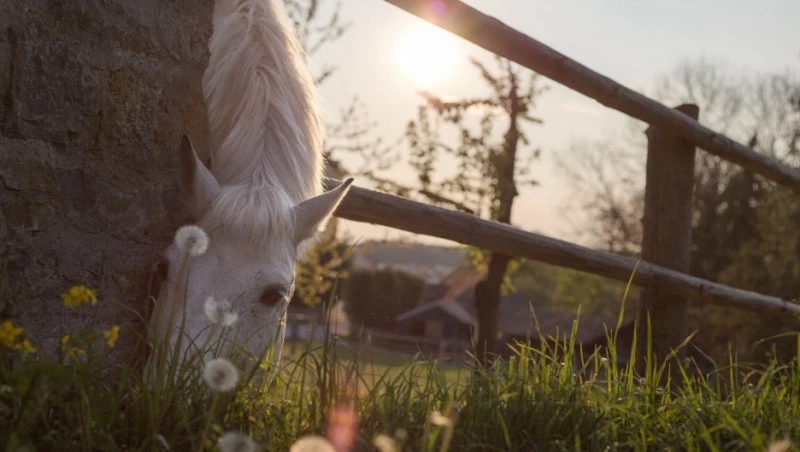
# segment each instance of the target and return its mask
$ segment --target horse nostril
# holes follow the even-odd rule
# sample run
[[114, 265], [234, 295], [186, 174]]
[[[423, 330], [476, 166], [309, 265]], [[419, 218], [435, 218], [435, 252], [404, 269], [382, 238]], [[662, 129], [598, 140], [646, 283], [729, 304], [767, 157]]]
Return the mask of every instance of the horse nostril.
[[264, 292], [261, 296], [259, 300], [262, 304], [268, 307], [275, 307], [286, 295], [284, 291], [280, 289], [271, 289]]

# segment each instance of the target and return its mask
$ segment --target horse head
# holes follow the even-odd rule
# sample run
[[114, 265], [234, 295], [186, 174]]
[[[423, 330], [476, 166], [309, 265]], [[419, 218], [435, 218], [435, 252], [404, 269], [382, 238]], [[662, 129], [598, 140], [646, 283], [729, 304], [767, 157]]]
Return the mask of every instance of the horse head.
[[[150, 323], [150, 336], [155, 348], [150, 357], [149, 369], [155, 359], [207, 359], [210, 355], [240, 356], [260, 362], [273, 344], [282, 345], [285, 314], [294, 289], [295, 265], [305, 243], [322, 228], [348, 190], [352, 179], [327, 192], [295, 204], [277, 187], [264, 180], [238, 185], [221, 185], [197, 156], [188, 138], [184, 136], [180, 148], [180, 182], [183, 198], [198, 228], [187, 237], [180, 237], [163, 252], [156, 276], [159, 280], [159, 289]], [[277, 346], [276, 361], [281, 350]]]

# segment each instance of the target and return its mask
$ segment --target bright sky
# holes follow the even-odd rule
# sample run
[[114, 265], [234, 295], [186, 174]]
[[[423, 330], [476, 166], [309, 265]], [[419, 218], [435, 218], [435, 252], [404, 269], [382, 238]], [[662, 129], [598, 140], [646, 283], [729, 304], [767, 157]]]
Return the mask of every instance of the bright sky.
[[[800, 0], [724, 0], [672, 1], [610, 0], [606, 1], [472, 0], [469, 4], [628, 87], [647, 93], [657, 76], [671, 72], [682, 59], [702, 56], [745, 70], [767, 72], [800, 67]], [[481, 83], [467, 62], [467, 56], [487, 57], [487, 52], [456, 37], [424, 27], [421, 20], [381, 0], [345, 0], [342, 13], [353, 25], [343, 38], [314, 57], [311, 65], [336, 64], [340, 70], [320, 88], [326, 110], [331, 114], [348, 104], [356, 93], [367, 105], [372, 117], [379, 124], [376, 132], [390, 142], [400, 137], [421, 102], [415, 92], [425, 88], [443, 96], [469, 96], [481, 92]], [[529, 137], [542, 151], [542, 158], [533, 164], [540, 186], [524, 190], [516, 201], [512, 221], [516, 226], [558, 238], [575, 239], [559, 208], [570, 192], [569, 181], [555, 172], [554, 155], [568, 151], [569, 145], [578, 141], [601, 139], [621, 133], [626, 117], [549, 80], [543, 80], [551, 89], [542, 96], [534, 113], [546, 123], [530, 130]], [[342, 227], [357, 239], [399, 237], [395, 231], [347, 221]], [[399, 166], [391, 175], [407, 182], [413, 176], [408, 169]], [[410, 70], [415, 62], [423, 62], [428, 71]]]

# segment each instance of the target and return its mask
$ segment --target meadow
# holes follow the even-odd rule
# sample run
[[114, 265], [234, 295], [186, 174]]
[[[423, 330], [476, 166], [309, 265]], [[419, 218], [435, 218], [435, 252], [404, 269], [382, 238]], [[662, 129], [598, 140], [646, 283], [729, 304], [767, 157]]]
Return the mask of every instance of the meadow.
[[672, 368], [648, 366], [641, 376], [634, 371], [634, 363], [618, 368], [612, 355], [573, 356], [571, 343], [534, 348], [520, 344], [509, 359], [498, 360], [491, 366], [443, 364], [420, 356], [404, 359], [377, 351], [360, 351], [341, 341], [309, 342], [289, 347], [273, 380], [258, 377], [268, 366], [240, 376], [231, 390], [220, 391], [204, 378], [202, 363], [184, 369], [170, 363], [167, 377], [154, 384], [144, 383], [140, 366], [108, 363], [107, 356], [119, 331], [82, 332], [63, 340], [59, 358], [40, 356], [12, 320], [5, 320], [0, 331], [0, 433], [4, 450], [336, 450], [433, 451], [628, 450], [795, 450], [800, 431], [800, 365], [797, 360], [755, 368], [734, 360], [702, 374], [688, 361], [671, 361]]

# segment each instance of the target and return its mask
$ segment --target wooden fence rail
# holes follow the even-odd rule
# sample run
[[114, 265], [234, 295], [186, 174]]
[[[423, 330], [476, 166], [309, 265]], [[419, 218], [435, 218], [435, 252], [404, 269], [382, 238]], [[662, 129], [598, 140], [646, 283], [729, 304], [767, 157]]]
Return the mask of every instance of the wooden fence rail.
[[[487, 220], [462, 212], [450, 210], [354, 186], [342, 202], [334, 214], [339, 217], [355, 221], [371, 223], [450, 240], [506, 254], [582, 271], [626, 282], [633, 276], [633, 283], [643, 286], [648, 285], [674, 293], [690, 297], [695, 300], [759, 311], [800, 314], [800, 306], [779, 298], [734, 288], [685, 274], [643, 261], [584, 247], [538, 234], [517, 229], [509, 225]], [[340, 181], [328, 180], [328, 186], [335, 186]]]
[[800, 192], [800, 172], [757, 152], [745, 145], [701, 125], [697, 121], [635, 91], [571, 59], [540, 42], [457, 0], [384, 0], [453, 33], [489, 51], [535, 71], [559, 83], [596, 100], [602, 104], [678, 136], [685, 138], [700, 148], [751, 171]]

